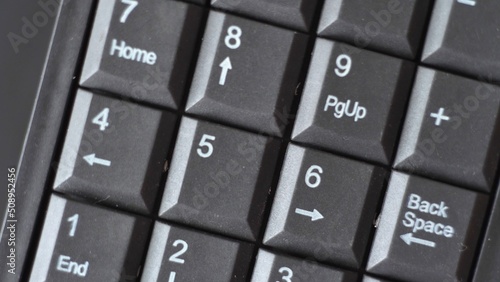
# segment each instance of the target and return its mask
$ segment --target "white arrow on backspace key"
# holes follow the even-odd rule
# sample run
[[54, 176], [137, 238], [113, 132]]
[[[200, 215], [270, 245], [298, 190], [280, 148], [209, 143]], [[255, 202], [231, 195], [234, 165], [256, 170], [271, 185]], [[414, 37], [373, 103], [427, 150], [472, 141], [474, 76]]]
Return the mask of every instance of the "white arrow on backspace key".
[[99, 158], [96, 157], [95, 154], [90, 154], [83, 157], [86, 162], [91, 166], [92, 166], [95, 164], [101, 165], [104, 166], [109, 166], [111, 165], [111, 161]]
[[436, 243], [431, 241], [418, 238], [415, 237], [414, 238], [412, 233], [406, 233], [408, 234], [400, 235], [400, 238], [408, 245], [412, 245], [410, 244], [414, 243], [434, 248], [436, 245]]
[[322, 214], [318, 211], [315, 208], [313, 211], [303, 210], [305, 209], [296, 208], [295, 211], [295, 213], [305, 216], [310, 217], [312, 222], [313, 221], [319, 220], [324, 218]]

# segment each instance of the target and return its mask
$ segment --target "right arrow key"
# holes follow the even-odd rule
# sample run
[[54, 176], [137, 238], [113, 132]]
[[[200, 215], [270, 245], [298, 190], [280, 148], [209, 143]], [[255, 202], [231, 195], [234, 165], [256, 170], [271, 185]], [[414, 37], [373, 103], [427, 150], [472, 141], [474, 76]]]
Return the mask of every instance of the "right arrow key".
[[448, 185], [414, 176], [410, 176], [399, 172], [394, 172], [391, 177], [384, 205], [379, 220], [376, 234], [367, 267], [369, 272], [405, 281], [465, 281], [468, 277], [487, 203], [487, 196]]
[[280, 178], [270, 217], [263, 240], [266, 245], [289, 251], [298, 255], [322, 262], [350, 268], [357, 268], [361, 266], [369, 238], [373, 220], [376, 215], [376, 210], [384, 183], [386, 172], [383, 168], [336, 156], [326, 153], [293, 145], [289, 145]]

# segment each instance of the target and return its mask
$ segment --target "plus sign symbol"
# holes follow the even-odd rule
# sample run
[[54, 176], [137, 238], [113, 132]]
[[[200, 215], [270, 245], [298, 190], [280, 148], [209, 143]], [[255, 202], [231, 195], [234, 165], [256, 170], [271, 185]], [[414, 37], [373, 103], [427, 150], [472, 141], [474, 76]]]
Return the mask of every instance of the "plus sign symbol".
[[444, 113], [445, 109], [441, 107], [438, 111], [437, 113], [432, 113], [429, 115], [433, 118], [435, 118], [435, 124], [436, 126], [440, 126], [442, 121], [449, 121], [450, 119], [450, 117], [445, 115]]

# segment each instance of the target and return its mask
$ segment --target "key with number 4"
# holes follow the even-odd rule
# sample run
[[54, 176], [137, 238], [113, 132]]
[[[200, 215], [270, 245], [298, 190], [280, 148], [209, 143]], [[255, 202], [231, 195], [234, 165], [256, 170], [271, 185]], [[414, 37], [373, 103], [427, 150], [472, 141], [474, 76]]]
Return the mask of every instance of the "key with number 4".
[[94, 201], [115, 207], [125, 208], [144, 213], [149, 213], [153, 207], [167, 154], [176, 118], [173, 114], [106, 97], [93, 94], [83, 90], [79, 90], [76, 97], [53, 188], [57, 191], [87, 198]]

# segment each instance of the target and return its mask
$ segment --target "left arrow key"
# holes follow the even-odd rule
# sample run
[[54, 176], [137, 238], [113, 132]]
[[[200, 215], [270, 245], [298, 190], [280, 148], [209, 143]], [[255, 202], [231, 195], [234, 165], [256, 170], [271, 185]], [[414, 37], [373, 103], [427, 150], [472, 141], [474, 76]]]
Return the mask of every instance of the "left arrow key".
[[95, 154], [90, 154], [83, 157], [86, 162], [91, 166], [92, 166], [95, 164], [101, 165], [104, 166], [109, 166], [111, 165], [111, 161], [99, 158], [96, 157]]
[[[172, 134], [176, 118], [174, 114], [107, 97], [96, 95], [83, 90], [78, 90], [68, 128], [53, 187], [57, 191], [85, 198], [93, 202], [147, 214], [151, 212], [162, 175], [164, 163], [166, 162]], [[106, 124], [104, 128], [99, 125]]]

